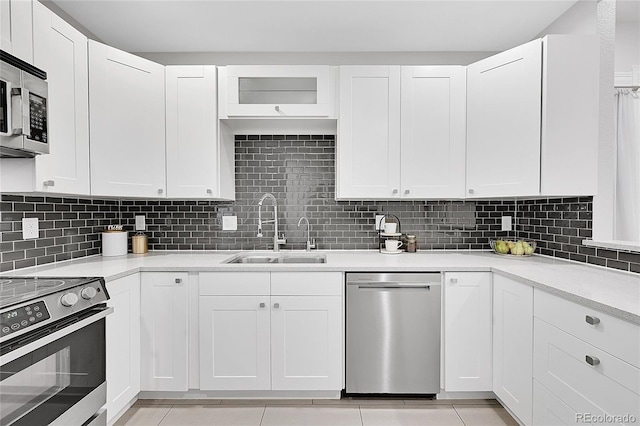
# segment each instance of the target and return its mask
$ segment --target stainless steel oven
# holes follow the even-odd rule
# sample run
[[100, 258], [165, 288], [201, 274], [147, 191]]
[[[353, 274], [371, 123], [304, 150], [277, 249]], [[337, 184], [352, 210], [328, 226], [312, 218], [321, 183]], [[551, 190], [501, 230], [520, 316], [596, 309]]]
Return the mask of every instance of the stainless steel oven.
[[[105, 305], [108, 295], [102, 279], [86, 278], [35, 278], [14, 277], [7, 279], [0, 276], [0, 295], [3, 303], [8, 299], [19, 299], [17, 303], [0, 308], [0, 329], [2, 341], [0, 345], [0, 425], [66, 425], [91, 426], [106, 425], [106, 413], [103, 408], [106, 403], [105, 323], [107, 315], [113, 311]], [[19, 292], [28, 291], [34, 285], [40, 288], [37, 297], [5, 295], [17, 287]]]

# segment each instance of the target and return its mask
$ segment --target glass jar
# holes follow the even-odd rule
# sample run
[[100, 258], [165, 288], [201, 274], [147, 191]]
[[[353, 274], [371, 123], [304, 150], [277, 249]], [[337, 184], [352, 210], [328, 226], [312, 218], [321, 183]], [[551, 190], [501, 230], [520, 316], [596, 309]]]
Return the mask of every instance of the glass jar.
[[407, 235], [406, 251], [410, 253], [415, 253], [417, 249], [417, 240], [415, 235]]

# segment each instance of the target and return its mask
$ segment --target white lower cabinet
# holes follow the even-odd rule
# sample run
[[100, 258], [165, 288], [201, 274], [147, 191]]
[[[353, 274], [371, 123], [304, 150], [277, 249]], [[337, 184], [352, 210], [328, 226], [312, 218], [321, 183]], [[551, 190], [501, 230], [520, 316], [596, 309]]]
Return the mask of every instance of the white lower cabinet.
[[456, 272], [444, 274], [444, 368], [445, 380], [444, 389], [449, 392], [456, 391], [492, 391], [492, 319], [491, 302], [492, 296], [490, 272]]
[[107, 391], [107, 421], [109, 425], [136, 398], [140, 390], [140, 274], [135, 274], [106, 283], [110, 299], [107, 304], [115, 310], [106, 320], [106, 369]]
[[271, 296], [271, 357], [272, 390], [336, 390], [342, 388], [341, 374], [342, 370], [341, 354], [342, 350], [342, 296]]
[[[625, 321], [535, 289], [533, 369], [534, 384], [533, 425], [598, 423], [635, 424], [640, 418], [640, 373], [637, 342], [640, 335], [640, 327]], [[598, 416], [608, 421], [594, 420]]]
[[532, 379], [533, 325], [533, 287], [512, 280], [494, 273], [493, 278], [493, 391], [503, 404], [526, 425], [532, 424]]
[[189, 320], [188, 297], [188, 274], [184, 272], [175, 273], [171, 272], [146, 272], [141, 274], [141, 316], [140, 323], [141, 391], [188, 391], [188, 324]]
[[269, 295], [263, 296], [201, 296], [199, 306], [200, 324], [200, 389], [205, 390], [270, 390], [270, 328]]
[[200, 390], [342, 390], [343, 325], [342, 316], [342, 273], [306, 273], [284, 272], [280, 273], [258, 272], [221, 273], [200, 273], [200, 300], [199, 304], [200, 326]]

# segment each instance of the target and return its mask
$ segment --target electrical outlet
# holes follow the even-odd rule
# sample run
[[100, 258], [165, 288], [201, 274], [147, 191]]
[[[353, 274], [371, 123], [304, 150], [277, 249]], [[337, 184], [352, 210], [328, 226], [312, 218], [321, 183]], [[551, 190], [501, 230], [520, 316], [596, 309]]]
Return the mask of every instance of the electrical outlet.
[[512, 216], [502, 216], [501, 219], [501, 230], [504, 231], [512, 231]]
[[385, 215], [383, 214], [376, 214], [375, 217], [375, 230], [380, 230], [384, 228], [385, 222]]
[[39, 222], [38, 218], [22, 218], [22, 231], [23, 239], [34, 239], [39, 238]]

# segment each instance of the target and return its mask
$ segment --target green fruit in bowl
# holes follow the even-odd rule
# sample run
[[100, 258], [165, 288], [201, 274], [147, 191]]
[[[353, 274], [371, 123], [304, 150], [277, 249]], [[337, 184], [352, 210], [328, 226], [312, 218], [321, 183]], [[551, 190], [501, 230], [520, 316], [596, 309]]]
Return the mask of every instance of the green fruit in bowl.
[[507, 254], [509, 251], [509, 247], [506, 242], [502, 240], [498, 240], [495, 244], [495, 251], [498, 253], [503, 254]]

